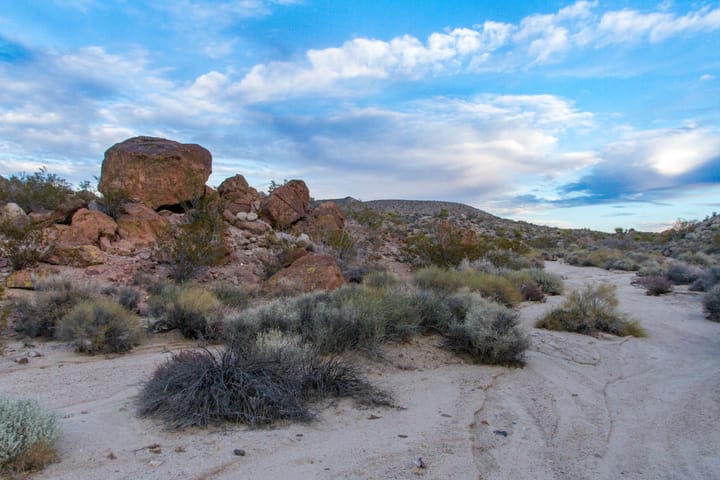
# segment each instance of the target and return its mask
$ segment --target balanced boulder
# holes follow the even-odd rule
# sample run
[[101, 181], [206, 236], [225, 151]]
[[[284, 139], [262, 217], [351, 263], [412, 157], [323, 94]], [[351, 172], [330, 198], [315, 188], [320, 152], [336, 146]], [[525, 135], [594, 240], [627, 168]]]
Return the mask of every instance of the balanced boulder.
[[238, 174], [223, 181], [218, 188], [218, 193], [223, 200], [225, 208], [233, 215], [240, 213], [249, 213], [254, 211], [255, 205], [259, 198], [257, 190], [250, 186], [243, 175]]
[[101, 175], [98, 189], [104, 196], [127, 195], [129, 199], [143, 203], [153, 209], [187, 202], [202, 196], [205, 191], [205, 185], [212, 171], [212, 156], [208, 150], [196, 144], [183, 144], [170, 140], [152, 137], [134, 137], [114, 145], [106, 151], [101, 170]]

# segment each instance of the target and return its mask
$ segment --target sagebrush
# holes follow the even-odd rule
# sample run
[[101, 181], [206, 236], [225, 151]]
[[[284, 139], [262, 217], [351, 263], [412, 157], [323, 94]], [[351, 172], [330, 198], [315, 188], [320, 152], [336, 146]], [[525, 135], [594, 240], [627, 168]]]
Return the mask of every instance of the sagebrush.
[[39, 469], [56, 460], [57, 456], [55, 446], [58, 434], [57, 418], [55, 414], [41, 406], [35, 399], [15, 399], [0, 393], [0, 472], [20, 473]]

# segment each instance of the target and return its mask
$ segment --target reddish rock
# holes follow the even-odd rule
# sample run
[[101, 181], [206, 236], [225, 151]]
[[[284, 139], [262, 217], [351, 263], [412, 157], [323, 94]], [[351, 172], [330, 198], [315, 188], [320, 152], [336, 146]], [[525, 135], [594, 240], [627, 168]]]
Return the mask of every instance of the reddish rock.
[[340, 269], [332, 256], [327, 254], [311, 254], [305, 255], [294, 261], [290, 266], [279, 271], [268, 280], [268, 284], [271, 289], [275, 289], [290, 285], [304, 292], [310, 292], [316, 290], [334, 290], [346, 283]]
[[169, 222], [162, 216], [150, 208], [140, 203], [128, 203], [123, 206], [123, 214], [119, 216], [117, 221], [118, 229], [118, 234], [121, 239], [127, 241], [137, 247], [150, 247], [155, 245], [160, 237], [165, 233], [169, 227]]
[[212, 171], [212, 157], [209, 151], [197, 144], [183, 144], [166, 139], [150, 137], [135, 137], [114, 145], [106, 151], [101, 171], [101, 176], [98, 189], [103, 195], [126, 194], [133, 200], [141, 202], [153, 209], [157, 209], [162, 206], [179, 204], [202, 196], [205, 192], [205, 184]]
[[245, 230], [252, 234], [259, 235], [263, 234], [271, 230], [271, 226], [266, 223], [262, 221], [239, 221], [235, 222], [235, 226], [240, 229]]
[[114, 238], [119, 225], [110, 216], [98, 211], [91, 211], [85, 208], [81, 208], [73, 215], [70, 227], [62, 231], [58, 239], [59, 242], [66, 245], [97, 245], [101, 237]]
[[68, 194], [65, 199], [52, 213], [51, 218], [54, 223], [69, 224], [72, 220], [75, 213], [81, 209], [87, 208], [88, 202], [84, 200], [77, 195], [73, 194]]
[[52, 253], [43, 259], [45, 262], [56, 265], [62, 265], [78, 267], [82, 268], [105, 263], [107, 259], [106, 255], [97, 247], [93, 245], [76, 245], [58, 244], [53, 249]]
[[309, 191], [305, 183], [301, 180], [292, 180], [273, 191], [273, 193], [263, 201], [261, 208], [261, 215], [270, 222], [271, 225], [276, 228], [282, 228], [291, 225], [303, 217], [307, 212], [310, 200]]
[[246, 180], [242, 175], [238, 174], [223, 181], [218, 188], [218, 193], [223, 201], [224, 207], [234, 215], [241, 212], [252, 212], [256, 203], [259, 198], [259, 194], [256, 189], [250, 187]]

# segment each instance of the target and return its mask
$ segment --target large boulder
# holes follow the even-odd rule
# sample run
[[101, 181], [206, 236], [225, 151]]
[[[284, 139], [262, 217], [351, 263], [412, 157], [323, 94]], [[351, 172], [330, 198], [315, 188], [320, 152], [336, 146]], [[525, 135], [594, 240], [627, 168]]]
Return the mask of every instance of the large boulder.
[[297, 223], [293, 229], [294, 233], [307, 233], [316, 243], [325, 243], [338, 238], [344, 231], [346, 220], [345, 215], [337, 204], [331, 201], [327, 201], [318, 205], [301, 221]]
[[81, 209], [88, 207], [88, 202], [79, 196], [74, 194], [68, 194], [63, 201], [54, 210], [50, 218], [54, 223], [67, 224], [71, 223], [75, 213]]
[[60, 243], [67, 245], [97, 245], [102, 237], [106, 237], [109, 239], [114, 239], [118, 226], [116, 222], [109, 216], [99, 211], [91, 211], [85, 208], [81, 208], [73, 215], [70, 227], [63, 230], [58, 239]]
[[308, 254], [296, 259], [290, 266], [279, 271], [268, 280], [268, 286], [272, 289], [292, 288], [306, 292], [317, 290], [334, 290], [342, 286], [345, 282], [342, 272], [332, 256], [328, 254]]
[[238, 174], [223, 181], [218, 188], [218, 193], [223, 201], [224, 206], [231, 214], [236, 215], [241, 212], [246, 213], [253, 212], [256, 204], [259, 198], [259, 194], [257, 190], [250, 186], [246, 180], [242, 175]]
[[98, 189], [105, 196], [128, 195], [131, 200], [141, 202], [153, 209], [183, 203], [202, 196], [205, 191], [205, 185], [212, 171], [212, 156], [208, 150], [196, 144], [183, 144], [166, 139], [151, 137], [134, 137], [114, 145], [106, 151], [101, 170], [101, 175]]
[[267, 219], [274, 228], [284, 228], [294, 223], [300, 219], [306, 214], [310, 201], [310, 197], [308, 188], [303, 180], [291, 180], [275, 190], [263, 202], [261, 208], [261, 213], [262, 217]]
[[138, 203], [129, 203], [122, 206], [124, 212], [117, 218], [118, 232], [119, 237], [135, 247], [150, 247], [155, 246], [159, 238], [167, 232], [171, 223], [162, 216], [144, 204]]
[[107, 257], [104, 252], [94, 245], [77, 245], [59, 244], [55, 245], [51, 253], [43, 258], [43, 261], [55, 265], [62, 265], [82, 268], [105, 263], [107, 261]]
[[0, 209], [0, 223], [3, 222], [24, 221], [28, 218], [25, 212], [20, 206], [15, 203], [10, 202], [4, 205]]

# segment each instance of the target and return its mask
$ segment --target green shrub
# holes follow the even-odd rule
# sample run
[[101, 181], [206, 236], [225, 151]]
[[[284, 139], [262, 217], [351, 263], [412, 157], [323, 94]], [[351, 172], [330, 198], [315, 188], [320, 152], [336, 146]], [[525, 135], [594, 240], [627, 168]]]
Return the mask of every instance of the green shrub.
[[250, 301], [250, 295], [242, 288], [229, 284], [221, 284], [213, 287], [212, 292], [217, 299], [224, 305], [236, 308], [246, 308]]
[[[453, 293], [461, 289], [464, 285], [463, 277], [460, 272], [435, 266], [430, 266], [419, 269], [413, 273], [413, 281], [416, 286], [423, 289], [427, 289], [446, 294]], [[469, 275], [474, 272], [468, 272]]]
[[630, 335], [638, 337], [645, 336], [645, 332], [637, 322], [630, 320], [624, 315], [617, 311], [618, 302], [615, 294], [616, 286], [609, 284], [602, 284], [595, 286], [587, 285], [581, 290], [572, 292], [559, 308], [554, 309], [536, 322], [536, 327], [554, 330], [561, 330], [590, 335], [594, 335], [601, 331], [615, 335], [624, 336]]
[[114, 191], [108, 192], [98, 199], [97, 203], [99, 210], [112, 218], [116, 220], [124, 213], [123, 206], [130, 202], [130, 195], [128, 192], [120, 190], [121, 191]]
[[180, 352], [158, 368], [142, 389], [139, 398], [140, 414], [159, 417], [171, 427], [179, 428], [231, 422], [258, 426], [282, 419], [304, 421], [313, 419], [307, 403], [310, 399], [330, 396], [351, 396], [371, 405], [387, 405], [391, 402], [388, 395], [369, 384], [350, 366], [335, 360], [322, 360], [313, 353], [287, 341], [281, 348], [264, 344], [232, 344], [219, 353], [206, 350]]
[[51, 248], [51, 244], [44, 235], [41, 225], [32, 222], [32, 220], [28, 217], [10, 220], [6, 220], [0, 223], [0, 254], [8, 259], [13, 270], [19, 270], [35, 266], [41, 259]]
[[221, 314], [221, 302], [215, 297], [211, 291], [192, 285], [186, 285], [180, 286], [170, 285], [165, 287], [160, 294], [151, 296], [148, 300], [151, 315], [158, 319], [151, 328], [156, 331], [165, 331], [177, 329], [187, 338], [217, 341], [222, 337], [223, 324]]
[[160, 239], [155, 254], [159, 260], [168, 264], [170, 277], [176, 282], [180, 283], [191, 279], [206, 267], [220, 264], [229, 254], [224, 238], [227, 227], [222, 216], [222, 207], [216, 195], [208, 195], [195, 202], [195, 208], [187, 211], [185, 215], [185, 223], [175, 227]]
[[702, 291], [706, 292], [710, 290], [714, 286], [720, 282], [720, 267], [710, 267], [703, 272], [691, 285], [689, 288], [692, 291]]
[[716, 285], [709, 291], [704, 295], [703, 300], [703, 307], [705, 312], [710, 320], [716, 321], [720, 321], [720, 285]]
[[529, 301], [542, 301], [546, 296], [532, 275], [526, 270], [519, 270], [517, 271], [512, 271], [507, 274], [507, 277], [510, 281], [521, 294], [524, 300]]
[[108, 298], [101, 298], [82, 302], [77, 305], [60, 320], [58, 336], [61, 340], [72, 342], [75, 346], [78, 352], [93, 354], [100, 353], [123, 353], [127, 352], [140, 343], [143, 331], [138, 317], [118, 303]]
[[562, 279], [560, 276], [551, 273], [539, 268], [531, 268], [526, 271], [538, 285], [545, 294], [550, 295], [562, 295], [564, 288], [564, 284]]
[[481, 300], [473, 304], [462, 322], [451, 324], [446, 337], [446, 346], [454, 351], [468, 354], [476, 363], [508, 365], [522, 365], [524, 361], [524, 353], [530, 344], [529, 337], [519, 328], [518, 313], [497, 303]]
[[2, 182], [0, 190], [0, 202], [12, 202], [18, 204], [25, 212], [38, 211], [50, 211], [54, 210], [65, 201], [67, 196], [73, 193], [73, 189], [69, 183], [55, 174], [49, 174], [44, 166], [37, 172], [30, 175], [23, 173], [9, 177], [7, 182]]
[[32, 300], [22, 299], [16, 300], [11, 307], [15, 318], [15, 329], [30, 337], [37, 337], [54, 338], [55, 330], [60, 321], [75, 305], [96, 295], [92, 289], [75, 284], [69, 278], [61, 276], [52, 276], [39, 280], [36, 284], [36, 294]]
[[37, 401], [29, 399], [12, 399], [0, 392], [0, 472], [19, 473], [36, 470], [41, 468], [57, 459], [55, 444], [58, 435], [57, 420], [55, 415], [41, 406]]
[[471, 290], [479, 293], [486, 298], [509, 307], [512, 307], [520, 303], [523, 299], [521, 292], [515, 287], [509, 279], [502, 276], [485, 273], [481, 273], [463, 272], [464, 285]]
[[667, 272], [667, 268], [656, 261], [656, 260], [650, 259], [640, 264], [639, 269], [637, 273], [638, 276], [666, 276]]
[[397, 286], [400, 282], [398, 278], [393, 273], [383, 270], [381, 271], [372, 271], [363, 276], [362, 283], [367, 286], [373, 288], [389, 288]]

